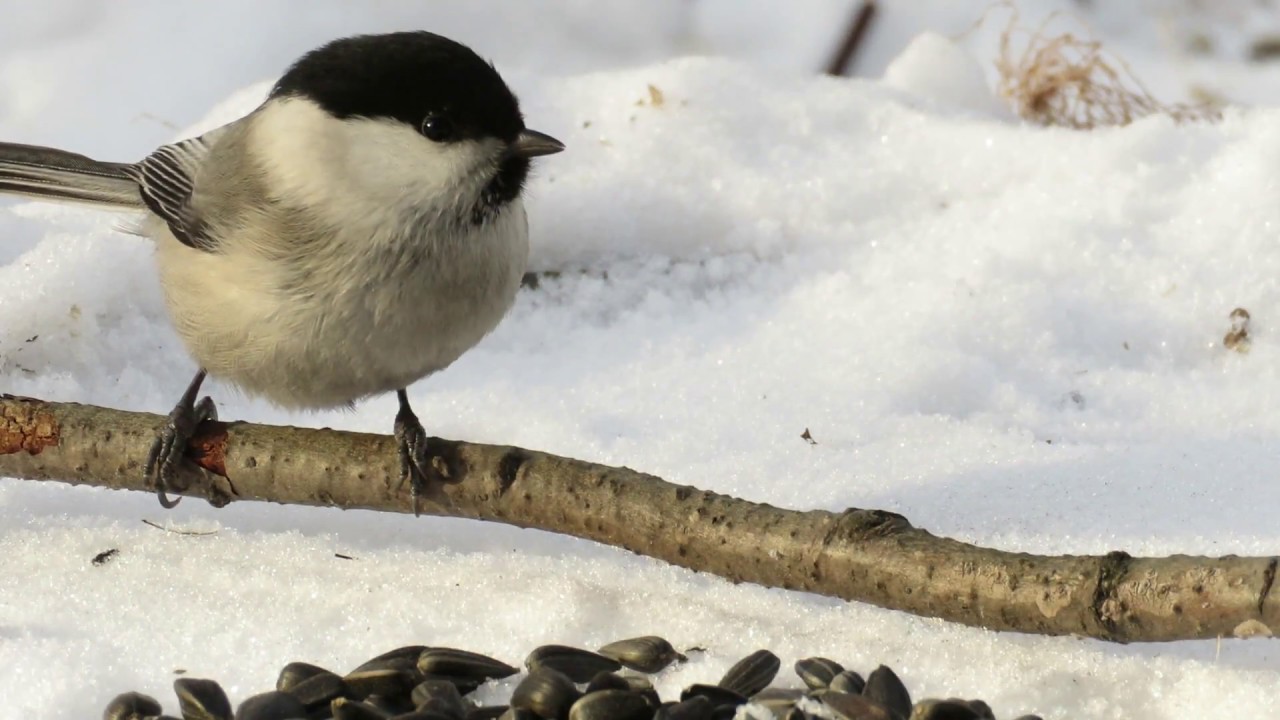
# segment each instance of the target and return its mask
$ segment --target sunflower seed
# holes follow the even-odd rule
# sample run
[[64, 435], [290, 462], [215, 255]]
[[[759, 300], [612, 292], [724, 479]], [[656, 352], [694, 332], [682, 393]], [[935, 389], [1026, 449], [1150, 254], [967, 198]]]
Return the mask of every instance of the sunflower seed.
[[585, 695], [576, 701], [569, 710], [568, 720], [650, 720], [654, 713], [654, 708], [644, 696], [626, 690], [603, 690]]
[[375, 693], [369, 695], [364, 698], [363, 702], [391, 716], [397, 715], [413, 711], [414, 709], [409, 695], [403, 695], [396, 698], [389, 698]]
[[453, 720], [452, 716], [429, 710], [417, 710], [407, 713], [395, 716], [392, 720]]
[[854, 671], [848, 670], [844, 670], [837, 674], [830, 683], [829, 688], [833, 691], [856, 695], [861, 694], [866, 684], [861, 675]]
[[410, 645], [394, 649], [377, 656], [365, 662], [351, 671], [351, 673], [357, 673], [376, 670], [388, 670], [411, 671], [416, 669], [419, 657], [428, 647], [421, 645]]
[[557, 670], [546, 668], [533, 669], [516, 687], [510, 699], [510, 708], [529, 710], [548, 720], [563, 720], [567, 718], [570, 707], [578, 700], [580, 694], [570, 678]]
[[214, 680], [191, 678], [180, 678], [175, 680], [173, 686], [179, 701], [182, 717], [186, 720], [229, 720], [233, 717], [230, 702], [222, 688]]
[[651, 708], [655, 709], [662, 704], [662, 699], [654, 689], [650, 688], [646, 690], [633, 690], [632, 692], [639, 695], [647, 700], [651, 707]]
[[287, 691], [302, 682], [318, 675], [332, 675], [338, 678], [336, 674], [324, 668], [304, 662], [291, 662], [282, 668], [276, 683], [276, 690]]
[[458, 689], [452, 682], [441, 680], [429, 680], [421, 683], [414, 688], [410, 698], [418, 711], [429, 711], [458, 720], [464, 720], [467, 708]]
[[654, 716], [654, 720], [709, 720], [714, 709], [712, 703], [706, 696], [696, 695], [677, 703], [666, 703], [662, 705]]
[[769, 709], [777, 717], [783, 717], [804, 695], [804, 691], [798, 689], [784, 688], [766, 688], [750, 697], [750, 702], [761, 705]]
[[488, 680], [505, 678], [519, 673], [518, 669], [489, 656], [452, 648], [426, 648], [420, 654], [416, 662], [416, 669], [424, 675], [462, 678], [474, 682], [476, 686]]
[[466, 720], [496, 720], [503, 715], [508, 708], [505, 704], [496, 706], [486, 706], [471, 708], [467, 713]]
[[964, 701], [984, 720], [995, 720], [995, 716], [993, 711], [989, 705], [984, 701], [979, 699]]
[[685, 660], [684, 656], [677, 652], [666, 639], [657, 636], [644, 636], [613, 642], [598, 649], [599, 654], [614, 660], [627, 668], [641, 672], [656, 673], [662, 670], [676, 660]]
[[780, 660], [775, 654], [765, 648], [751, 654], [739, 661], [728, 670], [717, 685], [748, 697], [767, 687], [776, 676], [780, 667]]
[[696, 696], [706, 697], [710, 702], [713, 709], [723, 706], [735, 707], [747, 703], [747, 698], [734, 690], [716, 685], [694, 684], [684, 689], [680, 697], [682, 702]]
[[722, 705], [712, 710], [709, 720], [737, 720], [739, 709], [728, 705]]
[[908, 719], [912, 711], [912, 703], [909, 692], [898, 676], [888, 666], [880, 665], [867, 677], [865, 686], [862, 691], [862, 695], [881, 704], [903, 720]]
[[238, 706], [235, 716], [238, 720], [293, 720], [307, 717], [307, 710], [301, 701], [289, 693], [278, 691], [270, 691], [246, 699]]
[[139, 720], [160, 715], [163, 711], [160, 703], [152, 697], [136, 692], [128, 692], [117, 696], [109, 702], [103, 714], [103, 720]]
[[371, 669], [373, 670], [354, 671], [346, 675], [343, 679], [356, 699], [363, 699], [371, 695], [378, 695], [392, 702], [400, 702], [406, 700], [413, 687], [420, 681], [415, 672], [391, 669]]
[[909, 720], [980, 720], [981, 716], [963, 700], [945, 700], [927, 699], [915, 704]]
[[631, 686], [627, 679], [614, 673], [606, 671], [602, 671], [594, 676], [587, 685], [585, 692], [588, 694], [605, 690], [620, 690], [627, 691], [631, 690]]
[[[894, 720], [897, 716], [891, 711], [872, 699], [859, 695], [855, 695], [832, 691], [828, 690], [814, 696], [819, 704], [830, 716], [834, 716], [835, 720]], [[813, 712], [812, 714], [823, 716], [820, 712]], [[899, 720], [907, 720], [905, 716]]]
[[822, 657], [812, 657], [797, 660], [794, 667], [796, 673], [809, 689], [822, 689], [828, 687], [836, 676], [845, 670], [838, 662]]
[[331, 703], [331, 709], [333, 720], [385, 720], [392, 715], [368, 703], [344, 698], [338, 698]]
[[576, 683], [585, 683], [601, 671], [615, 672], [621, 669], [620, 663], [603, 655], [582, 649], [559, 645], [544, 645], [533, 650], [526, 659], [525, 664], [530, 671], [542, 668], [549, 668], [563, 673]]
[[619, 674], [626, 681], [630, 690], [637, 692], [644, 693], [654, 689], [651, 680], [647, 677], [643, 675], [629, 674]]
[[454, 685], [461, 695], [466, 695], [474, 691], [482, 685], [485, 681], [479, 678], [454, 675], [428, 674], [424, 674], [419, 677], [420, 682], [437, 681], [449, 682]]
[[355, 699], [355, 694], [341, 677], [326, 670], [296, 684], [283, 691], [289, 693], [303, 703], [309, 713], [317, 708], [326, 707], [334, 700], [340, 697], [351, 699]]

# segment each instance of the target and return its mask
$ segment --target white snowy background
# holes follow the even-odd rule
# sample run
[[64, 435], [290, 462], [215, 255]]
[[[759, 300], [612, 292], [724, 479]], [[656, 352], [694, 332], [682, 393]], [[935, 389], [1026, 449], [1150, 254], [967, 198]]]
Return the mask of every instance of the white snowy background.
[[[540, 162], [530, 190], [534, 269], [584, 269], [522, 296], [499, 329], [451, 368], [412, 387], [411, 399], [434, 435], [524, 446], [652, 472], [671, 480], [787, 507], [892, 509], [932, 532], [984, 545], [1038, 553], [1275, 554], [1280, 550], [1280, 341], [1280, 99], [1280, 63], [1247, 63], [1248, 44], [1280, 29], [1278, 8], [1256, 1], [1020, 2], [1026, 26], [1061, 8], [1077, 15], [1163, 99], [1209, 92], [1233, 102], [1221, 124], [1178, 126], [1163, 116], [1093, 133], [1032, 127], [1014, 120], [991, 91], [996, 42], [1007, 11], [951, 44], [985, 12], [981, 0], [885, 0], [850, 80], [817, 76], [850, 16], [853, 2], [705, 0], [515, 2], [0, 0], [0, 139], [58, 146], [112, 160], [136, 160], [158, 144], [248, 111], [291, 59], [328, 38], [361, 32], [425, 27], [454, 37], [494, 59], [523, 100], [529, 125], [564, 139], [570, 150]], [[112, 695], [132, 688], [157, 696], [174, 713], [174, 673], [219, 679], [235, 701], [271, 687], [280, 666], [298, 659], [344, 671], [376, 653], [411, 643], [465, 647], [517, 663], [538, 643], [589, 646], [650, 632], [708, 652], [657, 679], [662, 694], [717, 677], [740, 656], [766, 646], [784, 659], [780, 683], [798, 686], [789, 664], [817, 653], [863, 671], [888, 663], [917, 696], [984, 697], [1003, 719], [1033, 711], [1047, 718], [1273, 718], [1280, 704], [1280, 649], [1263, 640], [1117, 646], [1088, 640], [997, 634], [810, 595], [725, 582], [588, 542], [490, 524], [248, 504], [214, 510], [193, 499], [166, 513], [151, 496], [0, 479], [0, 718], [95, 718]], [[5, 200], [0, 205], [0, 392], [167, 413], [194, 370], [166, 320], [146, 240], [113, 232], [123, 218], [80, 209]], [[369, 400], [352, 413], [289, 414], [212, 384], [223, 418], [389, 433], [395, 398]], [[1241, 305], [1254, 315], [1251, 353], [1223, 349], [1228, 312]], [[217, 533], [196, 538], [152, 529], [140, 520]], [[121, 552], [101, 568], [88, 561], [110, 547]]]

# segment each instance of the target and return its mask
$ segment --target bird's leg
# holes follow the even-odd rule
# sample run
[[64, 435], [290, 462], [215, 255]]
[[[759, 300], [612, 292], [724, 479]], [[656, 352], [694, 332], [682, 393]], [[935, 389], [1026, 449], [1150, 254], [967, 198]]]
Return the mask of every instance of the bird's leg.
[[395, 419], [394, 433], [398, 446], [401, 473], [400, 486], [408, 480], [415, 517], [420, 514], [420, 497], [429, 496], [433, 500], [448, 505], [448, 499], [441, 490], [440, 485], [448, 481], [434, 465], [428, 450], [428, 438], [418, 418], [409, 405], [406, 390], [401, 389], [397, 391], [399, 410]]
[[207, 372], [201, 369], [196, 375], [160, 430], [149, 452], [144, 472], [147, 480], [155, 485], [160, 503], [164, 508], [171, 508], [177, 505], [181, 498], [170, 500], [166, 494], [166, 490], [178, 490], [176, 481], [187, 446], [199, 425], [206, 420], [217, 420], [216, 407], [211, 397], [207, 396], [195, 401]]

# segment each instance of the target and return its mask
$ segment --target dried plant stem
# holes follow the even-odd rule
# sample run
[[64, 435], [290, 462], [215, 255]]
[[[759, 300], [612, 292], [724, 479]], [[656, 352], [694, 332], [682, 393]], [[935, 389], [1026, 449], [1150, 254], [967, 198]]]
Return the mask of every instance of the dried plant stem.
[[[1011, 104], [1020, 117], [1039, 124], [1062, 126], [1079, 129], [1128, 124], [1138, 118], [1153, 114], [1164, 114], [1179, 122], [1218, 119], [1220, 115], [1216, 107], [1163, 103], [1157, 100], [1123, 60], [1105, 50], [1099, 41], [1079, 37], [1069, 32], [1050, 33], [1049, 26], [1061, 17], [1058, 13], [1051, 14], [1039, 27], [1029, 31], [1020, 27], [1017, 9], [1010, 3], [1000, 3], [1011, 10], [1010, 20], [1002, 32], [999, 50], [995, 63], [999, 76], [998, 90]], [[1014, 50], [1014, 36], [1026, 36], [1020, 53]]]
[[[991, 629], [1055, 635], [1072, 634], [1114, 641], [1154, 641], [1268, 634], [1280, 621], [1280, 603], [1271, 593], [1277, 558], [1197, 557], [1135, 558], [1119, 551], [1105, 556], [1043, 556], [997, 551], [933, 536], [898, 515], [877, 510], [791, 511], [669, 483], [650, 475], [522, 449], [434, 439], [432, 451], [451, 480], [434, 512], [558, 532], [601, 542], [730, 579], [819, 593]], [[205, 423], [188, 455], [207, 471], [207, 478], [184, 493], [219, 500], [244, 500], [410, 512], [408, 493], [397, 487], [397, 460], [392, 438], [386, 436], [236, 423]], [[161, 416], [0, 395], [0, 476], [147, 491], [139, 469]]]

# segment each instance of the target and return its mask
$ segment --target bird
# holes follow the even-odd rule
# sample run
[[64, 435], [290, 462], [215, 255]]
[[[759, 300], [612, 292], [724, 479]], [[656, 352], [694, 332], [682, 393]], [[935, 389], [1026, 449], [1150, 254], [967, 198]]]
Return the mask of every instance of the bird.
[[408, 401], [407, 386], [450, 365], [494, 329], [513, 304], [529, 257], [528, 225], [523, 196], [534, 158], [564, 151], [561, 141], [526, 127], [518, 100], [493, 65], [464, 44], [425, 30], [341, 37], [306, 53], [287, 68], [258, 107], [241, 118], [198, 136], [161, 146], [137, 163], [104, 162], [61, 149], [0, 142], [0, 193], [103, 206], [139, 215], [128, 231], [151, 238], [168, 317], [199, 370], [157, 432], [144, 466], [145, 479], [166, 509], [178, 504], [185, 449], [201, 422], [218, 419], [213, 398], [198, 395], [209, 375], [282, 408], [296, 410], [344, 408], [370, 397], [395, 391], [399, 406], [394, 422], [402, 488], [408, 482], [414, 508], [439, 476], [431, 466], [425, 430]]

